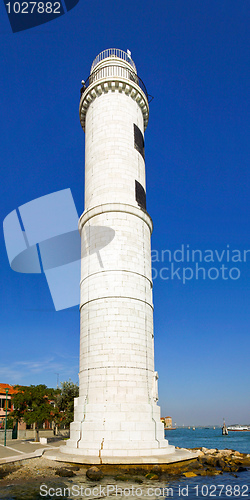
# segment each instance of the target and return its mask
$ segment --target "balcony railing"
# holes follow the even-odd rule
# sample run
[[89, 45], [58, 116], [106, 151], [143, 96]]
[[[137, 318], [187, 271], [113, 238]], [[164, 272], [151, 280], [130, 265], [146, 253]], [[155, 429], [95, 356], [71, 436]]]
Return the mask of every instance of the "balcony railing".
[[82, 94], [88, 86], [97, 81], [105, 78], [112, 77], [119, 77], [135, 83], [142, 89], [148, 101], [148, 95], [146, 87], [142, 81], [135, 72], [124, 67], [117, 65], [108, 65], [102, 68], [98, 69], [94, 72], [90, 74], [90, 75], [85, 82], [81, 91]]
[[136, 73], [136, 66], [128, 52], [126, 52], [122, 50], [114, 48], [110, 48], [112, 49], [107, 49], [103, 51], [99, 54], [97, 56], [94, 60], [91, 67], [91, 72], [92, 72], [96, 65], [101, 61], [107, 58], [112, 57], [116, 57], [122, 59], [127, 62], [134, 68], [134, 69]]

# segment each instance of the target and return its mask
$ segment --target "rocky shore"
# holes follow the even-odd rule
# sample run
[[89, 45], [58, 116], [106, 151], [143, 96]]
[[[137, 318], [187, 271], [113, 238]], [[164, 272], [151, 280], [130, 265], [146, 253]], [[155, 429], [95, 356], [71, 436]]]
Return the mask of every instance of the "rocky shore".
[[[250, 454], [245, 454], [232, 450], [224, 450], [199, 448], [191, 450], [197, 452], [198, 458], [192, 460], [168, 464], [154, 465], [103, 465], [92, 467], [84, 465], [75, 465], [59, 462], [54, 462], [42, 457], [30, 459], [0, 466], [0, 500], [10, 499], [17, 500], [35, 500], [43, 498], [40, 494], [40, 485], [45, 484], [47, 489], [52, 488], [56, 489], [69, 487], [76, 484], [85, 488], [100, 484], [105, 485], [110, 484], [117, 485], [122, 488], [133, 484], [145, 489], [153, 484], [162, 487], [171, 482], [197, 476], [212, 476], [230, 472], [236, 478], [242, 472], [250, 468]], [[63, 496], [56, 495], [55, 498], [68, 498]]]

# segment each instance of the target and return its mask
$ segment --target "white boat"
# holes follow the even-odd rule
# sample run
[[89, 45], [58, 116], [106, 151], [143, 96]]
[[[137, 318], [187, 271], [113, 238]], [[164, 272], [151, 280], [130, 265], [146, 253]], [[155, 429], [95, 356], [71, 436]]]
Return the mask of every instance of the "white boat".
[[239, 424], [230, 426], [227, 427], [228, 431], [239, 431], [241, 432], [250, 431], [250, 426], [242, 425], [238, 425]]

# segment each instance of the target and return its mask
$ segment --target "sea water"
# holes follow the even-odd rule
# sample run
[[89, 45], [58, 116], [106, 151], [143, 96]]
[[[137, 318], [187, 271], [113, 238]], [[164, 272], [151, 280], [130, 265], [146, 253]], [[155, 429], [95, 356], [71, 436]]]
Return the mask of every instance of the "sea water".
[[216, 498], [225, 500], [231, 498], [250, 498], [250, 474], [248, 471], [232, 475], [228, 473], [216, 476], [198, 476], [173, 482], [168, 484], [164, 494], [164, 489], [163, 494], [160, 498], [157, 491], [155, 491], [156, 495], [152, 498], [155, 500], [158, 498], [165, 499], [169, 498], [193, 500], [202, 499], [209, 499]]
[[250, 453], [250, 432], [230, 431], [227, 436], [222, 436], [222, 428], [195, 428], [195, 430], [191, 427], [190, 429], [186, 428], [176, 428], [176, 430], [165, 431], [165, 438], [169, 440], [169, 444], [185, 448], [205, 447], [211, 449], [211, 448], [224, 449], [232, 449], [244, 453]]
[[[169, 491], [174, 495], [168, 495], [164, 498], [185, 498], [191, 500], [209, 498], [227, 499], [230, 498], [250, 498], [250, 470], [234, 474], [225, 473], [217, 476], [199, 476], [179, 481], [171, 485], [173, 491]], [[184, 428], [178, 428], [175, 430], [165, 431], [165, 438], [169, 440], [169, 444], [185, 448], [194, 448], [201, 447], [223, 449], [232, 449], [244, 453], [250, 453], [250, 432], [229, 432], [227, 436], [222, 436], [222, 428], [195, 428], [195, 430], [191, 427], [190, 429]]]

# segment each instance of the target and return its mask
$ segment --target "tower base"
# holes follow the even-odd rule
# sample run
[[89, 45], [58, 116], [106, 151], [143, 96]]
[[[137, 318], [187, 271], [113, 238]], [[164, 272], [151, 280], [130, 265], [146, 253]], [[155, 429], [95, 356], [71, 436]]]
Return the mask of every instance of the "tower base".
[[190, 460], [197, 458], [198, 453], [183, 449], [176, 449], [172, 446], [169, 446], [169, 452], [161, 455], [141, 456], [136, 456], [132, 457], [128, 456], [120, 456], [107, 457], [103, 456], [97, 457], [86, 456], [81, 454], [71, 454], [69, 449], [66, 450], [67, 446], [60, 446], [60, 451], [46, 451], [44, 455], [45, 458], [52, 460], [70, 463], [93, 465], [109, 464], [112, 465], [122, 465], [126, 464], [130, 465], [151, 464], [167, 464]]
[[164, 456], [175, 451], [175, 447], [169, 445], [167, 440], [164, 439], [164, 426], [160, 419], [160, 409], [156, 403], [143, 403], [89, 404], [83, 404], [82, 398], [77, 398], [75, 402], [75, 420], [70, 426], [70, 439], [66, 442], [66, 446], [60, 448], [61, 453], [65, 454], [76, 455], [100, 459], [104, 460], [109, 458], [114, 459], [123, 457], [132, 461], [138, 457], [157, 457]]

